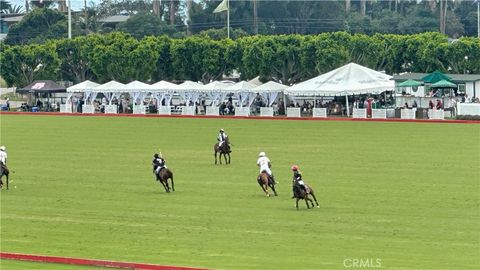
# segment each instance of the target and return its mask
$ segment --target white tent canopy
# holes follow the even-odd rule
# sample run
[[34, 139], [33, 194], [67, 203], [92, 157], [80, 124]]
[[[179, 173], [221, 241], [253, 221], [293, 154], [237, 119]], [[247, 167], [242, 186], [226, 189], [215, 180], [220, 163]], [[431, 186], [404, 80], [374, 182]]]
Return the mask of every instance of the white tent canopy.
[[106, 83], [98, 86], [92, 89], [92, 92], [94, 92], [92, 99], [92, 103], [95, 98], [97, 93], [100, 92], [104, 94], [107, 99], [109, 103], [109, 105], [112, 105], [112, 102], [115, 97], [120, 96], [121, 93], [124, 92], [123, 88], [125, 85], [116, 81], [112, 80], [112, 81]]
[[67, 93], [68, 91], [67, 97], [65, 102], [69, 104], [74, 93], [83, 93], [85, 102], [90, 101], [88, 102], [93, 103], [94, 97], [93, 100], [91, 96], [92, 94], [92, 89], [98, 86], [99, 86], [99, 84], [88, 80], [85, 81], [77, 84], [67, 88]]
[[261, 77], [258, 76], [248, 81], [250, 83], [256, 85], [254, 86], [259, 86], [263, 84], [260, 80], [259, 78]]
[[231, 81], [214, 81], [204, 85], [202, 85], [200, 89], [207, 91], [222, 91], [226, 89], [227, 87], [231, 86], [236, 83]]
[[175, 89], [178, 85], [175, 84], [164, 80], [162, 80], [152, 85], [153, 89], [157, 91], [163, 91]]
[[67, 92], [84, 92], [96, 87], [100, 84], [87, 80], [83, 82], [82, 82], [67, 88]]
[[394, 81], [390, 79], [393, 77], [354, 63], [350, 63], [346, 65], [319, 76], [292, 86], [285, 90], [285, 94], [303, 96], [325, 95], [329, 95], [333, 96], [338, 95], [346, 95], [370, 93], [375, 94], [388, 90], [394, 89]]
[[149, 92], [155, 89], [155, 87], [151, 85], [138, 81], [135, 80], [127, 84], [122, 86], [120, 89], [125, 91], [126, 92]]
[[108, 93], [109, 92], [120, 92], [124, 91], [122, 90], [125, 85], [116, 81], [113, 80], [98, 86], [91, 89], [92, 90], [96, 92]]
[[155, 87], [151, 85], [135, 80], [127, 84], [120, 88], [124, 91], [132, 94], [133, 100], [133, 105], [142, 104], [146, 96], [155, 89]]
[[256, 87], [252, 89], [255, 92], [281, 92], [287, 88], [289, 87], [287, 86], [273, 81], [269, 81], [269, 82], [263, 84]]
[[252, 89], [256, 87], [256, 85], [248, 82], [246, 81], [241, 81], [239, 82], [234, 84], [226, 88], [225, 87], [225, 91], [233, 93], [240, 92], [251, 92]]
[[173, 90], [180, 91], [188, 91], [197, 90], [201, 89], [202, 84], [197, 83], [192, 81], [187, 80], [182, 83], [178, 85], [175, 85], [175, 87], [173, 87]]

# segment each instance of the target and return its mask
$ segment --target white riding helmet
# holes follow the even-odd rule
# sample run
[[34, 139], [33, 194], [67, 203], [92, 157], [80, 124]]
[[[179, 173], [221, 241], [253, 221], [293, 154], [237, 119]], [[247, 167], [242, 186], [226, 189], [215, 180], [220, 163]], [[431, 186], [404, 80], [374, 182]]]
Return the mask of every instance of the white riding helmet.
[[258, 156], [261, 157], [265, 157], [266, 155], [266, 153], [264, 152], [260, 152]]
[[0, 150], [3, 151], [5, 151], [6, 150], [5, 146], [0, 146]]
[[221, 127], [220, 132], [224, 132], [224, 129], [222, 128]]

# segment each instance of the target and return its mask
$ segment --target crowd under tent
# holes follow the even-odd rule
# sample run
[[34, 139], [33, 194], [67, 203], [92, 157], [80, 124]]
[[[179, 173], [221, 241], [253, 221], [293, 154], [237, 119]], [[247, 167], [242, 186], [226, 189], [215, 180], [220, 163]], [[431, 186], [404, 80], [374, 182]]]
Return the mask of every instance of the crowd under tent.
[[294, 85], [286, 89], [285, 90], [285, 94], [293, 96], [310, 96], [315, 98], [317, 96], [346, 96], [346, 100], [347, 114], [349, 114], [348, 95], [371, 94], [379, 94], [387, 90], [394, 90], [394, 83], [391, 76], [354, 63], [350, 63], [348, 64], [316, 77]]
[[[178, 93], [185, 103], [185, 106], [194, 106], [195, 104], [199, 99], [201, 91], [202, 84], [187, 80], [180, 84], [175, 86], [172, 90], [175, 90], [176, 93]], [[173, 92], [170, 98], [173, 97]], [[166, 104], [170, 104], [168, 101]]]
[[97, 93], [92, 92], [92, 89], [100, 85], [100, 84], [87, 80], [86, 81], [76, 84], [67, 88], [66, 90], [68, 94], [67, 95], [66, 103], [61, 105], [61, 112], [71, 112], [77, 109], [72, 107], [73, 106], [72, 97], [73, 97], [75, 93], [82, 93], [83, 95], [84, 101], [86, 105], [87, 103], [92, 104], [95, 99], [97, 95]]
[[214, 81], [208, 84], [204, 85], [203, 85], [199, 88], [203, 91], [205, 91], [211, 101], [211, 106], [217, 106], [226, 99], [226, 97], [228, 93], [229, 92], [224, 90], [228, 88], [228, 87], [234, 85], [235, 83], [231, 81]]
[[254, 88], [251, 90], [255, 93], [259, 93], [267, 102], [267, 106], [270, 107], [275, 101], [280, 93], [282, 93], [288, 86], [272, 81], [268, 81], [270, 82], [265, 83]]
[[252, 104], [254, 99], [254, 95], [252, 91], [252, 89], [256, 87], [257, 86], [253, 84], [246, 81], [241, 81], [239, 82], [234, 84], [224, 89], [226, 91], [234, 94], [238, 101], [238, 106], [240, 107], [244, 107], [244, 104], [247, 103], [248, 107]]

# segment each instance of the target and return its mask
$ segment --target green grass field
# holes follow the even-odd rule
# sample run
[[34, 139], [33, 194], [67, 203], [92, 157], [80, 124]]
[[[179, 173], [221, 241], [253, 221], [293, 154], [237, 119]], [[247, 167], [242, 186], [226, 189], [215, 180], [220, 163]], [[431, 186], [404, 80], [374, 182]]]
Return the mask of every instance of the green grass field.
[[[382, 269], [480, 269], [480, 124], [458, 124], [210, 119], [99, 117], [1, 115], [1, 144], [7, 146], [9, 167], [14, 170], [10, 191], [1, 190], [1, 251], [10, 252], [224, 269], [349, 269], [353, 259], [380, 261]], [[291, 197], [290, 166], [295, 163], [299, 165], [308, 184], [315, 188], [321, 207], [308, 210], [302, 201], [298, 212]], [[255, 163], [259, 151], [266, 151], [277, 179], [279, 196], [267, 198], [256, 182], [258, 171]], [[160, 148], [169, 166], [174, 171], [176, 192], [168, 194], [154, 180], [151, 170], [151, 157]], [[214, 165], [212, 148], [219, 128], [225, 128], [233, 144], [232, 165]], [[83, 267], [46, 265], [0, 260], [2, 269], [90, 269]]]

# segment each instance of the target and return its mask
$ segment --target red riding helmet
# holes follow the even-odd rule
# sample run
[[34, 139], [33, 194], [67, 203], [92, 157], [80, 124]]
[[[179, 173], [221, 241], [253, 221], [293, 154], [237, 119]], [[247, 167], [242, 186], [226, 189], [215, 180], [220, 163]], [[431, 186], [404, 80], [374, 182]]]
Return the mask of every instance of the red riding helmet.
[[299, 167], [297, 165], [293, 165], [291, 168], [292, 171], [298, 171]]

